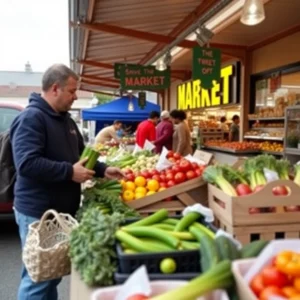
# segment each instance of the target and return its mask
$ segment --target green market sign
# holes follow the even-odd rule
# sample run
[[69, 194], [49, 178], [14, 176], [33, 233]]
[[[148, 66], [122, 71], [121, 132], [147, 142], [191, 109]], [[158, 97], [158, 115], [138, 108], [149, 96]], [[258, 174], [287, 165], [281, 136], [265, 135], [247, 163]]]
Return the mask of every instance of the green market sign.
[[193, 75], [192, 77], [194, 81], [200, 79], [202, 87], [206, 89], [210, 89], [213, 88], [213, 81], [219, 82], [221, 74], [221, 53], [220, 49], [213, 48], [195, 47], [193, 50]]
[[231, 104], [239, 102], [239, 71], [240, 67], [239, 63], [227, 66], [222, 68], [220, 73], [220, 81], [218, 82], [214, 81], [212, 89], [205, 89], [202, 85], [202, 81], [199, 79], [191, 81], [186, 82], [182, 84], [177, 87], [177, 108], [183, 110], [190, 110], [197, 109], [214, 107]]
[[149, 89], [154, 90], [167, 89], [170, 85], [170, 68], [164, 71], [160, 71], [156, 70], [155, 66], [145, 66], [124, 64], [120, 66], [115, 66], [115, 70], [120, 76], [121, 89], [125, 90], [129, 89], [134, 90], [145, 90]]

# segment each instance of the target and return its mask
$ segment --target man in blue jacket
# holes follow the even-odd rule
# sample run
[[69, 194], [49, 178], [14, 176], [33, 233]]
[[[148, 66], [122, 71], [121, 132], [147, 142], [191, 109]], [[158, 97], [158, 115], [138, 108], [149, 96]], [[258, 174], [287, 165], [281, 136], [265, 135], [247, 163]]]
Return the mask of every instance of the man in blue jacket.
[[[95, 176], [99, 177], [120, 178], [124, 176], [118, 168], [108, 167], [102, 163], [97, 163], [95, 170], [89, 170], [84, 167], [86, 159], [78, 161], [84, 146], [83, 139], [75, 123], [68, 113], [73, 103], [77, 98], [76, 94], [78, 77], [72, 70], [63, 65], [54, 65], [45, 72], [42, 81], [42, 95], [34, 93], [30, 95], [28, 107], [14, 120], [10, 132], [13, 154], [17, 175], [14, 192], [15, 193], [14, 204], [16, 221], [19, 227], [19, 232], [23, 248], [28, 231], [28, 226], [35, 221], [39, 220], [45, 211], [49, 209], [54, 209], [60, 212], [74, 215], [79, 207], [81, 192], [81, 184]], [[32, 282], [24, 266], [18, 294], [18, 300], [58, 300], [57, 287], [61, 279], [37, 283]]]

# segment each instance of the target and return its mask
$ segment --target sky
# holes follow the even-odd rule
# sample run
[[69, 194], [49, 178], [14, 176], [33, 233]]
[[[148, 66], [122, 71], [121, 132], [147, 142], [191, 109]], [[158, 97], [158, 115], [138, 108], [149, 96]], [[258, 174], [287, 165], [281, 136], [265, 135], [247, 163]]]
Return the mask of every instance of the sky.
[[69, 66], [69, 43], [68, 20], [68, 0], [0, 0], [0, 71], [23, 71], [25, 67], [25, 63], [29, 61], [34, 72], [43, 72], [51, 65], [55, 63], [63, 63]]

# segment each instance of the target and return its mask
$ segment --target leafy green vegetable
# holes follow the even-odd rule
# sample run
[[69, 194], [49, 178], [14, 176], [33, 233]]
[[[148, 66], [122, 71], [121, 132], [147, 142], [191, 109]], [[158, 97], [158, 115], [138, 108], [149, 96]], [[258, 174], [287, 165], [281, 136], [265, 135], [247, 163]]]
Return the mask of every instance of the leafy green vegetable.
[[240, 183], [245, 184], [249, 184], [244, 173], [239, 170], [236, 170], [231, 167], [232, 166], [226, 165], [222, 165], [224, 166], [220, 166], [222, 170], [224, 178], [231, 183], [240, 184]]
[[295, 165], [294, 167], [295, 173], [294, 182], [300, 186], [300, 165]]
[[97, 184], [91, 188], [85, 189], [83, 193], [84, 199], [82, 205], [77, 212], [76, 217], [80, 222], [84, 212], [90, 208], [97, 208], [104, 213], [117, 212], [124, 215], [126, 217], [138, 217], [140, 216], [137, 211], [129, 207], [120, 199], [119, 195], [113, 192], [109, 191], [102, 190], [97, 188]]
[[219, 186], [220, 189], [227, 194], [233, 196], [237, 196], [237, 194], [235, 188], [224, 178], [222, 168], [218, 166], [210, 166], [205, 169], [205, 170], [203, 174], [203, 179], [208, 182], [215, 185]]
[[279, 176], [280, 180], [281, 179], [289, 180], [289, 176], [290, 166], [291, 168], [290, 162], [286, 159], [281, 159], [276, 162], [276, 166], [277, 172]]
[[249, 180], [251, 188], [254, 190], [256, 186], [261, 185], [265, 185], [267, 182], [263, 172], [263, 169], [265, 166], [260, 156], [256, 156], [258, 157], [248, 159], [245, 161], [244, 168], [245, 171]]
[[99, 210], [88, 209], [83, 215], [81, 222], [78, 227], [72, 231], [70, 239], [70, 255], [71, 261], [75, 268], [79, 273], [82, 279], [87, 285], [91, 286], [95, 285], [100, 286], [105, 286], [114, 285], [113, 277], [117, 268], [115, 246], [115, 233], [119, 227], [120, 223], [124, 221], [124, 217], [120, 213], [115, 213], [111, 215], [103, 215]]

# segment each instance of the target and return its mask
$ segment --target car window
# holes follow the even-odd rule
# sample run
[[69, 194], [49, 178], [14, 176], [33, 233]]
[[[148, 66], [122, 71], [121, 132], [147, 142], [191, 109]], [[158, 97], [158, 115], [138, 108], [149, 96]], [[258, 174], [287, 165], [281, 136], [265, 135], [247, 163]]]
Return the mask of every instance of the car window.
[[0, 107], [0, 132], [3, 132], [10, 128], [11, 125], [14, 119], [20, 112], [19, 110], [12, 108], [6, 108]]

